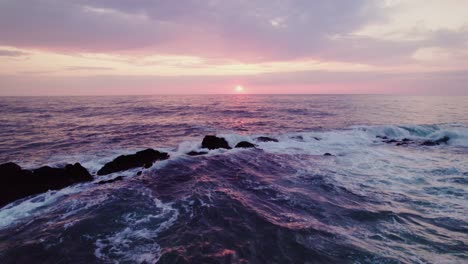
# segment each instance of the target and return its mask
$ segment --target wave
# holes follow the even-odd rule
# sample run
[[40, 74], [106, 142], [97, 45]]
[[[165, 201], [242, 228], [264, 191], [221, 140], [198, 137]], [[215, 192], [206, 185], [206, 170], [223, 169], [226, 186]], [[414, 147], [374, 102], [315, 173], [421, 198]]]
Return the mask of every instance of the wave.
[[[0, 244], [4, 253], [0, 255], [1, 263], [10, 263], [18, 253], [32, 251], [52, 263], [52, 254], [74, 262], [84, 261], [119, 262], [227, 262], [239, 263], [248, 262], [300, 262], [308, 259], [315, 263], [432, 262], [446, 261], [456, 263], [466, 259], [466, 231], [468, 227], [466, 216], [466, 177], [468, 173], [468, 126], [461, 124], [443, 124], [439, 125], [412, 125], [356, 126], [334, 130], [270, 134], [279, 142], [261, 142], [256, 139], [264, 134], [245, 135], [229, 133], [220, 134], [232, 147], [242, 141], [254, 142], [258, 147], [253, 149], [211, 150], [202, 149], [199, 138], [183, 141], [177, 147], [159, 149], [170, 153], [171, 158], [157, 163], [136, 177], [138, 169], [97, 177], [95, 181], [26, 198], [8, 205], [0, 209]], [[134, 150], [114, 150], [110, 156], [57, 157], [56, 162], [61, 163], [81, 160], [83, 165], [94, 172], [115, 156], [128, 153]], [[419, 143], [429, 140], [435, 141], [445, 137], [449, 138], [443, 144], [429, 147]], [[415, 143], [401, 146], [384, 142], [392, 139], [401, 141], [406, 138]], [[99, 185], [98, 181], [113, 179], [119, 176], [125, 177], [122, 181]], [[193, 157], [185, 154], [191, 151], [207, 151], [206, 155]], [[26, 253], [22, 261], [31, 261]]]

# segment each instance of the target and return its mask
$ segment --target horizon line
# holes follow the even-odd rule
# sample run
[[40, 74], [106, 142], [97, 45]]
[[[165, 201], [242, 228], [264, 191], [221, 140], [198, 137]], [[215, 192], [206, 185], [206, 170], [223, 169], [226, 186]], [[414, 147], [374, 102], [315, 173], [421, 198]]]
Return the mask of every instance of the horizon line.
[[80, 95], [76, 94], [66, 94], [44, 95], [0, 95], [0, 97], [125, 97], [129, 96], [133, 97], [140, 96], [227, 96], [225, 95], [232, 96], [298, 96], [303, 95], [324, 96], [328, 96], [332, 95], [337, 96], [342, 95], [353, 96], [420, 96], [443, 97], [455, 97], [460, 96], [464, 97], [468, 96], [468, 94], [447, 94], [443, 95], [437, 94], [417, 94], [385, 93], [283, 93], [217, 93], [199, 93], [169, 94], [163, 93], [159, 94], [153, 93], [155, 94], [112, 94], [114, 95], [106, 94], [84, 94]]

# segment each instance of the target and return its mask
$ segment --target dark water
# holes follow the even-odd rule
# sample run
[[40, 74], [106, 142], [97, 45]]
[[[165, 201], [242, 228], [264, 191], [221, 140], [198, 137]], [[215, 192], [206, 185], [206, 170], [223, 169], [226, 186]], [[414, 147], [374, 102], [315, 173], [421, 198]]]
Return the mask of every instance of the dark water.
[[[129, 263], [161, 263], [467, 263], [468, 256], [468, 97], [328, 96], [268, 96], [232, 95], [228, 96], [197, 96], [0, 98], [0, 162], [14, 161], [27, 168], [45, 165], [58, 165], [77, 161], [93, 172], [117, 155], [151, 147], [169, 152], [171, 159], [156, 164], [136, 177], [137, 170], [97, 178], [96, 181], [124, 175], [124, 181], [103, 185], [87, 183], [27, 198], [0, 209], [0, 263]], [[242, 140], [254, 141], [258, 135], [275, 136], [280, 142], [258, 143], [258, 149], [215, 150], [204, 156], [190, 157], [183, 153], [199, 149], [202, 137], [210, 132], [222, 135], [233, 145]], [[384, 143], [375, 136], [385, 136], [391, 139], [409, 138], [418, 142], [449, 137], [448, 144], [431, 147], [418, 145], [400, 146]], [[335, 154], [331, 157], [322, 156], [326, 152]]]

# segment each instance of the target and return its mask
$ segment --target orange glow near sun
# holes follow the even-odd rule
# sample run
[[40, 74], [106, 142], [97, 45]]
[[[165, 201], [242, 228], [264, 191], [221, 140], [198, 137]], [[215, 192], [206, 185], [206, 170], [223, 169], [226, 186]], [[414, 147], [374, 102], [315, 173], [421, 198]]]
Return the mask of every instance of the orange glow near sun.
[[238, 85], [235, 87], [235, 91], [238, 93], [240, 93], [244, 92], [244, 87], [242, 85]]

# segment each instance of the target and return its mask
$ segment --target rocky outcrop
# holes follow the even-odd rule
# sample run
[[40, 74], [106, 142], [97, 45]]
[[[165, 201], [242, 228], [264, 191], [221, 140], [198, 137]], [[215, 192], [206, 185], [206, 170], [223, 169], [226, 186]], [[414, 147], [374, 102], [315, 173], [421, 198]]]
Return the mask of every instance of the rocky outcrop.
[[243, 141], [239, 142], [238, 144], [236, 144], [235, 148], [253, 148], [257, 147], [253, 144], [249, 142], [245, 141]]
[[14, 163], [7, 163], [0, 165], [0, 207], [15, 200], [35, 194], [43, 193], [49, 190], [57, 190], [74, 184], [93, 180], [92, 175], [83, 167], [79, 163], [69, 164], [62, 168], [55, 168], [47, 166], [32, 170], [24, 170], [18, 165]]
[[205, 136], [202, 142], [202, 148], [210, 149], [210, 150], [223, 148], [224, 149], [231, 149], [231, 148], [228, 143], [224, 138], [217, 137], [212, 135], [209, 135]]
[[269, 137], [263, 136], [262, 136], [255, 139], [259, 142], [280, 142], [277, 139]]
[[134, 154], [130, 155], [122, 155], [118, 157], [112, 161], [104, 165], [97, 173], [99, 175], [106, 175], [111, 173], [123, 171], [134, 168], [141, 167], [148, 168], [152, 166], [155, 161], [168, 159], [169, 155], [166, 153], [157, 151], [153, 149], [145, 149], [147, 150], [140, 151]]

